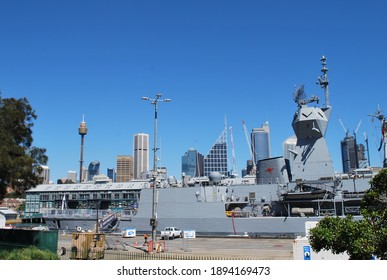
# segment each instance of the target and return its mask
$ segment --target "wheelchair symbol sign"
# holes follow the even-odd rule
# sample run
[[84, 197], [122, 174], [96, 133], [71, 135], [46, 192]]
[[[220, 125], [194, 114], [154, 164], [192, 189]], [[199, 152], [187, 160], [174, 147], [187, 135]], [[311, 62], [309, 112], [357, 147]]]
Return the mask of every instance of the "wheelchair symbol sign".
[[304, 256], [304, 260], [311, 260], [311, 251], [310, 246], [304, 246], [303, 249]]

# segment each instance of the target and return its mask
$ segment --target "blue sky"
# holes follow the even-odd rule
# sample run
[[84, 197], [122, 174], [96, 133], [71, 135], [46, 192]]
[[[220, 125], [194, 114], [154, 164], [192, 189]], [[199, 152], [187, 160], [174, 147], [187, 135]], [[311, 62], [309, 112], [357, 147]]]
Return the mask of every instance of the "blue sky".
[[282, 142], [293, 134], [291, 122], [296, 106], [292, 98], [294, 86], [304, 84], [307, 96], [317, 95], [323, 100], [323, 92], [315, 82], [320, 74], [320, 59], [323, 54], [328, 58], [331, 103], [333, 110], [327, 134], [327, 141], [335, 168], [341, 172], [340, 140], [345, 136], [339, 118], [352, 133], [362, 120], [358, 133], [358, 142], [364, 143], [364, 131], [369, 137], [371, 165], [381, 166], [381, 155], [377, 150], [380, 139], [379, 122], [372, 123], [368, 115], [376, 111], [378, 105], [387, 111], [387, 89], [386, 76], [387, 54], [387, 5], [385, 1], [284, 1], [174, 0], [152, 1], [100, 1], [46, 0], [27, 1], [2, 0], [0, 4], [0, 89], [3, 97], [27, 97], [38, 116], [34, 129], [34, 145], [47, 148], [52, 180], [65, 177], [68, 170], [79, 170], [80, 138], [77, 130], [84, 114], [89, 131], [85, 139], [84, 161], [86, 166], [95, 159], [101, 161], [101, 172], [106, 174], [106, 168], [116, 166], [116, 155], [133, 155], [133, 134], [141, 132], [150, 134], [153, 149], [153, 106], [141, 100], [142, 96], [154, 97], [158, 93], [174, 101], [159, 105], [159, 165], [168, 167], [170, 175], [181, 176], [181, 156], [191, 147], [205, 155], [224, 129], [225, 116], [233, 131], [237, 168], [241, 171], [249, 157], [249, 150], [242, 126], [243, 119], [249, 131], [269, 120], [271, 132], [271, 156], [282, 155]]

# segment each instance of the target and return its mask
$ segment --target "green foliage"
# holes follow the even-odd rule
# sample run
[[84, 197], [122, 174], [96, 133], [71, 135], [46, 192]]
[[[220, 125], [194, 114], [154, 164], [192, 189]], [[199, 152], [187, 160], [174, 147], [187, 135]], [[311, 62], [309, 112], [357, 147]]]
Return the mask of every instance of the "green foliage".
[[59, 258], [57, 255], [48, 250], [41, 250], [35, 247], [27, 247], [29, 248], [24, 248], [9, 250], [0, 250], [0, 260], [58, 260]]
[[26, 190], [43, 182], [39, 175], [42, 170], [41, 165], [46, 164], [48, 159], [45, 153], [45, 149], [32, 146], [33, 140], [32, 133], [32, 129], [37, 116], [26, 98], [17, 99], [13, 98], [2, 99], [0, 95], [0, 199], [4, 198], [7, 186], [14, 192], [16, 196], [22, 196]]
[[350, 215], [344, 218], [340, 217], [327, 217], [320, 221], [316, 227], [310, 230], [310, 243], [313, 249], [318, 252], [324, 249], [329, 250], [336, 254], [347, 252], [350, 259], [365, 260], [370, 260], [373, 255], [381, 259], [387, 259], [387, 169], [383, 169], [370, 181], [371, 185], [370, 189], [366, 191], [361, 207], [361, 211], [363, 219], [359, 220], [355, 220]]

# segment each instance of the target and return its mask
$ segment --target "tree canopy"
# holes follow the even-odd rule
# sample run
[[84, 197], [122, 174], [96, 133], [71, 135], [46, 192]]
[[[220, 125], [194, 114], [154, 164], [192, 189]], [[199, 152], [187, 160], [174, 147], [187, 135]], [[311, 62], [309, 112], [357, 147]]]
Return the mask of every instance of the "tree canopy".
[[16, 195], [22, 196], [26, 190], [43, 182], [43, 179], [40, 175], [42, 169], [41, 165], [45, 165], [49, 158], [45, 155], [46, 149], [33, 146], [32, 128], [37, 117], [27, 98], [22, 98], [18, 99], [12, 98], [2, 98], [0, 94], [0, 200], [4, 197], [9, 187]]
[[310, 230], [310, 244], [317, 253], [323, 249], [330, 250], [334, 253], [337, 254], [346, 252], [351, 259], [364, 260], [369, 260], [374, 256], [383, 260], [387, 259], [387, 169], [383, 169], [370, 181], [371, 187], [366, 192], [361, 205], [361, 212], [363, 219], [356, 220], [351, 216], [343, 217], [327, 217], [321, 220], [316, 227]]

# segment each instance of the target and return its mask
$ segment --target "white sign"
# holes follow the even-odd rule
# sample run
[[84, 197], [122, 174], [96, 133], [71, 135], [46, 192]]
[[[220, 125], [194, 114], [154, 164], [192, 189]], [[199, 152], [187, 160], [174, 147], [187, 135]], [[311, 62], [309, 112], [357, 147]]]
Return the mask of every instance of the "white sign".
[[184, 232], [183, 237], [188, 239], [192, 239], [196, 238], [196, 231], [194, 230], [184, 230]]

